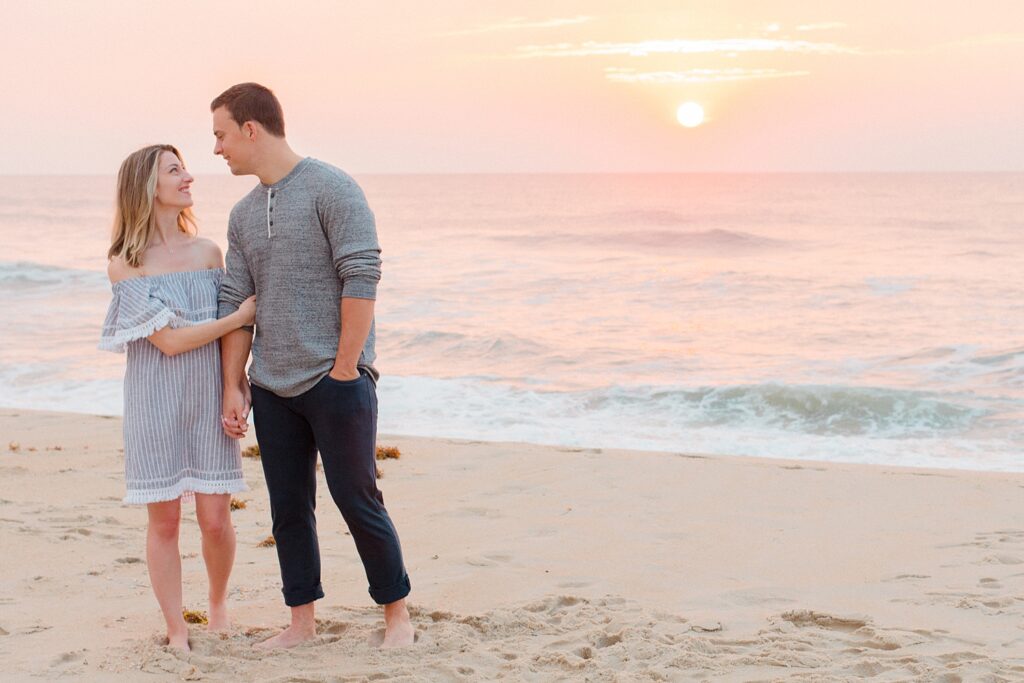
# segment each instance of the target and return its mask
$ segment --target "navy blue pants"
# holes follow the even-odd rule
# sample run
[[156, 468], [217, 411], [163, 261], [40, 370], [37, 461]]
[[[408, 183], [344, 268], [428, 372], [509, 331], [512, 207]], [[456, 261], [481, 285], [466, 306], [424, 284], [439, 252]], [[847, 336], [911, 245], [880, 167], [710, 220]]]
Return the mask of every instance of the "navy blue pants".
[[338, 381], [327, 375], [309, 391], [289, 399], [252, 385], [252, 404], [256, 434], [270, 499], [273, 529], [283, 583], [284, 600], [288, 606], [299, 606], [322, 598], [320, 557], [315, 517], [316, 463], [318, 449], [329, 490], [348, 527], [366, 571], [371, 597], [379, 604], [387, 604], [407, 596], [411, 587], [403, 562], [399, 539], [376, 484], [376, 445], [377, 397], [372, 379], [363, 370], [358, 380]]

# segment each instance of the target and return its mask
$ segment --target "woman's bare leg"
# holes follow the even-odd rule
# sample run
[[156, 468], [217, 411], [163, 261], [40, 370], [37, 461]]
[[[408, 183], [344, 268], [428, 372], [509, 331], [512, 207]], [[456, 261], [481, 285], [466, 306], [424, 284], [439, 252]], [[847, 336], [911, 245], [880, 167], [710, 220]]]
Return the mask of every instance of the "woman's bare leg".
[[197, 519], [202, 533], [202, 550], [209, 580], [209, 618], [208, 629], [213, 630], [222, 630], [230, 627], [227, 606], [227, 597], [228, 583], [234, 560], [236, 548], [236, 535], [231, 519], [229, 494], [200, 494], [195, 494]]
[[182, 589], [179, 538], [181, 508], [179, 500], [147, 504], [148, 520], [146, 549], [147, 565], [153, 590], [166, 622], [169, 647], [189, 651], [188, 629], [182, 615]]

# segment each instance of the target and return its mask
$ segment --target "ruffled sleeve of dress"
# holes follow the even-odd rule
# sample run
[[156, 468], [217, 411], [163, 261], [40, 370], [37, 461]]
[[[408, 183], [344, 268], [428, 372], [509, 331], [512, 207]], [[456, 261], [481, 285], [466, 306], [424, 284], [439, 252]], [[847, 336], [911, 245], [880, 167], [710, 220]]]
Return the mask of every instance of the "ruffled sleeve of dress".
[[127, 343], [147, 337], [167, 326], [177, 327], [188, 324], [158, 296], [155, 285], [147, 278], [129, 278], [113, 284], [113, 297], [104, 322], [98, 349], [116, 352], [125, 352]]

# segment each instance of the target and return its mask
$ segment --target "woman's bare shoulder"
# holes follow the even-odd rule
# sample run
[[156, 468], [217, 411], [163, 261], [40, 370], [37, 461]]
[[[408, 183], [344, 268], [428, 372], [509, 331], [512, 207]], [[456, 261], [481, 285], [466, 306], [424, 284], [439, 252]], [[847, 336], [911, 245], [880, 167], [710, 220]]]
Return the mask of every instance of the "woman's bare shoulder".
[[116, 282], [138, 276], [140, 272], [140, 270], [129, 265], [122, 256], [114, 256], [108, 263], [107, 273], [112, 284]]
[[195, 246], [206, 268], [218, 268], [223, 267], [224, 263], [222, 251], [218, 244], [207, 238], [195, 237]]

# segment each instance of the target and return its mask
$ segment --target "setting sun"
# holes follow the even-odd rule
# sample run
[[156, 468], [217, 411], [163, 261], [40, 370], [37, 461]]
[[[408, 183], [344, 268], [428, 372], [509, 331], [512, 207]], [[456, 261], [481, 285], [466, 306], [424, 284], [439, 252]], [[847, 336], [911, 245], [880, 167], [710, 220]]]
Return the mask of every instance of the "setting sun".
[[704, 122], [704, 109], [700, 104], [693, 102], [686, 102], [679, 106], [676, 113], [676, 118], [681, 125], [688, 128], [692, 128], [698, 126]]

